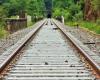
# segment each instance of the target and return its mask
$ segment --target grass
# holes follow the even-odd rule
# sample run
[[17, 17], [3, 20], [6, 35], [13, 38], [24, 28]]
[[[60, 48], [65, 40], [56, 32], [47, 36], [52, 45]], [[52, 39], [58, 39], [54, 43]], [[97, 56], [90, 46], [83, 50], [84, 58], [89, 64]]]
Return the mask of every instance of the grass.
[[[8, 33], [4, 28], [0, 27], [0, 39], [8, 35]], [[31, 27], [34, 23], [30, 21], [30, 22], [27, 23], [28, 27]]]
[[2, 38], [7, 35], [7, 31], [3, 29], [0, 28], [0, 38]]
[[4, 29], [4, 22], [0, 20], [0, 38], [6, 37], [5, 36], [9, 33]]
[[[0, 38], [4, 38], [2, 37], [7, 36], [8, 33], [4, 28], [0, 27]], [[30, 22], [27, 23], [28, 27], [31, 27], [34, 23], [30, 21]]]
[[32, 25], [36, 22], [28, 21], [27, 24], [28, 27], [32, 27]]
[[98, 23], [84, 21], [80, 21], [78, 22], [67, 22], [66, 24], [72, 27], [75, 27], [75, 25], [79, 24], [80, 27], [85, 28], [91, 31], [92, 31], [97, 34], [100, 34], [100, 25], [96, 24]]
[[17, 16], [12, 16], [9, 18], [16, 19], [19, 17]]

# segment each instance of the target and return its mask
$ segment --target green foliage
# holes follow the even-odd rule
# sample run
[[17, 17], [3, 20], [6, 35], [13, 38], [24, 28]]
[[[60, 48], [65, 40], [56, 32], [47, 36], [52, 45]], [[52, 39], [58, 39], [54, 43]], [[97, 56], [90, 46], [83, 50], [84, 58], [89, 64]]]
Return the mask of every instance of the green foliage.
[[93, 31], [98, 34], [100, 34], [100, 25], [95, 24], [97, 23], [89, 22], [85, 22], [87, 21], [83, 22], [82, 21], [81, 26]]
[[100, 11], [100, 0], [92, 0], [92, 3], [95, 10]]
[[[46, 15], [46, 11], [44, 11], [48, 9], [46, 8], [50, 9], [50, 7], [53, 6], [52, 8], [53, 10], [52, 15], [53, 13], [53, 17], [60, 16], [64, 16], [66, 22], [67, 21], [74, 21], [70, 24], [74, 25], [77, 24], [78, 21], [83, 20], [83, 16], [84, 6], [85, 2], [84, 4], [84, 0], [51, 0], [53, 1], [49, 0], [0, 0], [0, 26], [2, 27], [4, 24], [4, 20], [2, 18], [14, 16], [19, 15], [20, 11], [24, 11], [29, 15], [33, 16], [32, 19], [36, 18], [37, 17], [41, 17]], [[90, 22], [85, 22], [79, 23], [83, 26], [91, 30], [95, 30], [98, 34], [100, 31], [100, 26], [98, 28], [98, 25], [100, 25], [100, 20], [99, 18], [97, 21], [97, 25], [96, 23], [95, 25]], [[92, 2], [92, 3], [94, 10], [100, 12], [100, 0], [91, 0]], [[31, 25], [31, 22], [29, 22], [29, 25]], [[51, 6], [51, 1], [53, 3]], [[50, 3], [46, 3], [49, 2], [50, 2]]]
[[27, 13], [31, 15], [36, 15], [36, 11], [37, 11], [36, 5], [37, 5], [35, 0], [29, 0], [27, 9], [28, 9], [29, 12]]
[[18, 15], [21, 10], [25, 11], [27, 6], [25, 5], [27, 4], [26, 0], [10, 0], [7, 2], [3, 3], [4, 8], [7, 12], [7, 16], [9, 17], [13, 15]]
[[99, 25], [100, 25], [100, 19], [97, 19], [96, 23]]
[[83, 14], [81, 10], [80, 12], [79, 12], [76, 14], [75, 15], [73, 18], [73, 21], [83, 20]]
[[[6, 16], [7, 15], [9, 17], [13, 15], [18, 15], [21, 10], [26, 11], [29, 15], [34, 16], [42, 16], [46, 14], [46, 12], [43, 12], [47, 9], [45, 8], [52, 9], [49, 7], [52, 7], [51, 2], [53, 3], [53, 15], [54, 17], [58, 16], [62, 16], [62, 15], [64, 16], [66, 20], [78, 20], [80, 17], [83, 18], [82, 14], [83, 4], [84, 1], [80, 0], [62, 0], [64, 1], [60, 0], [51, 0], [53, 1], [49, 0], [26, 0], [28, 1], [24, 0], [2, 0], [1, 2], [4, 8], [7, 12]], [[47, 3], [48, 2], [50, 3]]]
[[44, 12], [43, 13], [44, 9], [44, 0], [28, 0], [27, 9], [27, 13], [32, 16], [43, 16]]
[[0, 38], [1, 38], [7, 35], [7, 31], [4, 30], [4, 28], [0, 27]]
[[83, 2], [85, 1], [79, 0], [62, 0], [64, 1], [60, 0], [53, 0], [53, 5], [54, 3], [53, 8], [53, 12], [54, 16], [53, 14], [54, 18], [56, 16], [64, 16], [65, 18], [65, 20], [69, 21], [67, 20], [76, 21], [81, 19], [82, 21], [83, 18]]
[[78, 23], [80, 27], [85, 28], [98, 34], [100, 34], [100, 25], [95, 24], [97, 23], [84, 21], [77, 22], [73, 21], [74, 22], [71, 21], [70, 23], [70, 21], [66, 23], [68, 25], [72, 27], [75, 27]]
[[55, 9], [55, 10], [53, 14], [53, 16], [61, 16], [62, 14], [60, 9], [56, 8]]
[[0, 6], [0, 19], [6, 17], [6, 9], [5, 11], [3, 6]]

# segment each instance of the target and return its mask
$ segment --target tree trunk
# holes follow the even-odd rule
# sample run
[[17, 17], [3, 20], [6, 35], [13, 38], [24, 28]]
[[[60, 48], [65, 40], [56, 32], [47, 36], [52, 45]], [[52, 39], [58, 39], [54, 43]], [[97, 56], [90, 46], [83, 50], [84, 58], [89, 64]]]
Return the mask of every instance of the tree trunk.
[[96, 21], [98, 16], [98, 15], [97, 11], [94, 10], [91, 3], [91, 0], [84, 0], [85, 2], [84, 15], [84, 19], [90, 21]]

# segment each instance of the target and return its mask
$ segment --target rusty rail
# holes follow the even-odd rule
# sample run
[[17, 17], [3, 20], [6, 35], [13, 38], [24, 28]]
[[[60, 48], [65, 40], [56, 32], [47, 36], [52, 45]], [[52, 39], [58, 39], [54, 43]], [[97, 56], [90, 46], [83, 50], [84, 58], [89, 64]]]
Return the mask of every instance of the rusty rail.
[[45, 24], [46, 20], [44, 20], [40, 22], [34, 30], [33, 30], [23, 38], [21, 42], [22, 42], [19, 46], [19, 47], [14, 50], [3, 62], [4, 63], [0, 64], [0, 78], [2, 74], [2, 73], [5, 69], [7, 66], [8, 64], [9, 66], [9, 64], [18, 53], [25, 45], [32, 37], [33, 36], [39, 31], [41, 27]]
[[[84, 55], [84, 57], [92, 67], [95, 71], [98, 76], [100, 77], [100, 66], [88, 55], [88, 51], [84, 50], [83, 46], [79, 44], [82, 44], [80, 43], [71, 35], [67, 32], [66, 31], [63, 27], [65, 26], [61, 24], [55, 20], [53, 20], [53, 23], [58, 26], [58, 27], [63, 33], [76, 47], [82, 54], [83, 57]], [[20, 43], [19, 47], [14, 50], [6, 59], [1, 65], [0, 63], [0, 78], [1, 76], [3, 71], [5, 70], [6, 66], [10, 65], [9, 64], [17, 54], [25, 45], [32, 37], [33, 36], [37, 33], [38, 29], [39, 31], [41, 27], [45, 24], [46, 20], [42, 21], [41, 21], [39, 25], [38, 23], [38, 27], [37, 25], [36, 29], [32, 30], [29, 34], [26, 35], [24, 39], [23, 38], [21, 45]]]
[[[86, 48], [85, 49], [82, 43], [81, 43], [70, 34], [71, 33], [66, 32], [65, 27], [64, 29], [65, 26], [59, 22], [53, 19], [53, 22], [63, 33], [73, 44], [81, 53], [81, 54], [85, 59], [88, 63], [90, 66], [91, 64], [91, 66], [95, 72], [98, 79], [99, 77], [100, 79], [100, 67], [89, 55], [90, 53], [91, 55], [91, 51], [87, 51]], [[88, 53], [89, 53], [89, 54], [88, 54]]]

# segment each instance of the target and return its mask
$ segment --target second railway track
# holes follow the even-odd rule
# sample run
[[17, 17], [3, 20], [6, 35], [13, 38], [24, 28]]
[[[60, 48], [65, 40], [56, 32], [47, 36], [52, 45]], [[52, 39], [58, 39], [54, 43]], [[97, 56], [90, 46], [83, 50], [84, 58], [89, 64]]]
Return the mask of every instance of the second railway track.
[[[49, 19], [47, 19], [47, 23], [43, 25], [39, 32], [35, 35], [34, 39], [31, 39], [29, 43], [23, 46], [25, 47], [18, 53], [22, 55], [20, 57], [18, 54], [16, 58], [15, 56], [15, 61], [13, 58], [12, 64], [9, 60], [10, 65], [6, 65], [8, 64], [4, 65], [9, 67], [7, 69], [6, 67], [6, 73], [4, 70], [0, 70], [4, 76], [1, 77], [1, 80], [95, 80], [98, 78], [99, 79], [95, 74], [94, 76], [92, 69], [86, 67], [86, 63], [82, 61], [79, 57], [78, 53], [79, 53], [78, 49], [76, 49], [70, 41], [70, 40], [64, 38], [64, 37], [59, 28]], [[96, 64], [97, 69], [97, 73], [99, 73], [98, 68], [98, 67]], [[11, 69], [10, 67], [11, 65], [12, 67]], [[8, 71], [10, 72], [7, 72]]]

